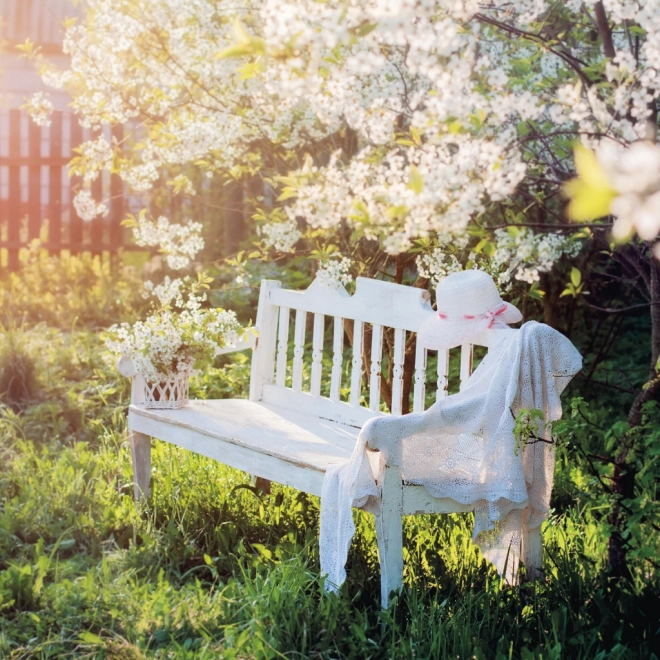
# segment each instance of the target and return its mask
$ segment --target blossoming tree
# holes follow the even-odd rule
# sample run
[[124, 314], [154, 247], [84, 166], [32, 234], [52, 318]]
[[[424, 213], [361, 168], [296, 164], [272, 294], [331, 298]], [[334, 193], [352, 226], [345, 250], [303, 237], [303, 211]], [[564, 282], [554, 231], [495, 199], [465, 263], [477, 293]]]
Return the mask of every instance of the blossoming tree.
[[[610, 184], [612, 177], [629, 181], [645, 168], [644, 188], [633, 191], [645, 203], [659, 190], [660, 159], [636, 157], [628, 146], [645, 140], [655, 143], [660, 92], [660, 5], [650, 0], [571, 0], [561, 3], [544, 0], [326, 0], [264, 0], [257, 4], [239, 0], [88, 0], [86, 22], [68, 25], [64, 46], [72, 58], [69, 71], [43, 71], [47, 83], [72, 89], [74, 109], [85, 125], [128, 124], [121, 143], [100, 137], [82, 147], [73, 169], [89, 183], [105, 168], [117, 172], [134, 192], [145, 192], [164, 180], [174, 194], [192, 198], [210, 178], [251, 183], [243, 193], [251, 197], [257, 239], [264, 254], [298, 252], [321, 260], [319, 275], [339, 282], [356, 273], [384, 273], [399, 282], [412, 269], [432, 283], [466, 265], [490, 270], [503, 288], [528, 284], [530, 295], [544, 299], [550, 316], [560, 294], [581, 295], [587, 279], [622, 278], [647, 300], [653, 328], [650, 375], [630, 410], [630, 424], [639, 424], [642, 405], [660, 393], [660, 272], [652, 254], [660, 219], [652, 204], [643, 214]], [[186, 244], [197, 232], [145, 217], [135, 229], [143, 242], [167, 240], [179, 266], [195, 251]], [[568, 222], [562, 190], [574, 174], [573, 146], [577, 142], [601, 155], [601, 166], [586, 162], [580, 179], [567, 187], [573, 216], [588, 221], [603, 215], [605, 219], [587, 227]], [[546, 275], [563, 255], [574, 259], [585, 244], [586, 276], [576, 269], [563, 292]], [[42, 96], [34, 101], [35, 117], [47, 122], [47, 103]], [[611, 561], [624, 561], [620, 538]], [[101, 212], [87, 196], [78, 205]], [[609, 256], [593, 268], [599, 250]], [[613, 176], [602, 182], [603, 162]], [[625, 448], [616, 468], [625, 471]], [[612, 238], [610, 210], [617, 218]]]

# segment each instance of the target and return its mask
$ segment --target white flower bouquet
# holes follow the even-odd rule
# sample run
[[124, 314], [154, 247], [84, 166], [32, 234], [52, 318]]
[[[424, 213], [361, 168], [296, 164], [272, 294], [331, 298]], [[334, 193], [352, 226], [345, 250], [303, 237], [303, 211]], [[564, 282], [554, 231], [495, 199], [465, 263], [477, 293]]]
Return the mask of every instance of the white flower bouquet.
[[107, 332], [106, 345], [111, 351], [132, 363], [124, 375], [140, 376], [144, 380], [145, 388], [144, 405], [161, 408], [180, 407], [186, 403], [189, 377], [196, 371], [210, 366], [223, 347], [234, 344], [244, 332], [233, 311], [202, 307], [208, 296], [203, 291], [211, 280], [200, 275], [197, 281], [165, 278], [164, 283], [155, 287], [150, 281], [145, 284], [145, 296], [154, 295], [160, 303], [149, 317], [132, 325], [125, 323], [112, 326]]

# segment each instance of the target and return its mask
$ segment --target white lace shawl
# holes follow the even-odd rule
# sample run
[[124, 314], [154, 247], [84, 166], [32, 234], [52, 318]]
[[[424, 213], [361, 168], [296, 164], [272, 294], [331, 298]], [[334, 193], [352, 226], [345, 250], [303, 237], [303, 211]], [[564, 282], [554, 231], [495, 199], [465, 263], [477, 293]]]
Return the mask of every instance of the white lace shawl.
[[[473, 537], [487, 559], [511, 582], [515, 582], [519, 562], [523, 520], [527, 530], [539, 527], [548, 514], [554, 468], [554, 446], [547, 424], [561, 418], [560, 394], [582, 364], [581, 356], [566, 337], [544, 324], [529, 322], [508, 336], [486, 356], [459, 393], [441, 399], [425, 412], [374, 418], [363, 427], [350, 461], [327, 472], [324, 479], [321, 502], [320, 559], [328, 590], [335, 589], [346, 579], [345, 564], [354, 530], [352, 507], [363, 508], [374, 512], [380, 496], [378, 485], [385, 465], [400, 467], [405, 483], [424, 485], [431, 495], [474, 506], [475, 518]], [[517, 450], [513, 432], [515, 417], [520, 410], [534, 408], [544, 412], [544, 422], [538, 425], [537, 439], [528, 443], [522, 452]], [[376, 446], [380, 451], [368, 451]]]

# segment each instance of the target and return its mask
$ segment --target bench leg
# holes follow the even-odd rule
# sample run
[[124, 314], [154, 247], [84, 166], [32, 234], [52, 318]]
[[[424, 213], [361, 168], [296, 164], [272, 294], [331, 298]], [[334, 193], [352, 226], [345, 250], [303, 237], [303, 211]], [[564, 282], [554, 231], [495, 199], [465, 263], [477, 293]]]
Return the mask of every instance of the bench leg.
[[529, 531], [523, 523], [522, 534], [522, 559], [525, 565], [526, 573], [526, 580], [531, 581], [543, 577], [542, 566], [542, 538], [540, 526]]
[[399, 591], [402, 585], [403, 571], [402, 526], [402, 482], [400, 470], [396, 468], [387, 467], [384, 472], [379, 507], [375, 517], [381, 576], [381, 604], [384, 609], [388, 606], [390, 592]]
[[151, 461], [151, 437], [145, 434], [133, 431], [130, 435], [133, 468], [134, 488], [134, 496], [137, 501], [148, 498], [150, 493]]

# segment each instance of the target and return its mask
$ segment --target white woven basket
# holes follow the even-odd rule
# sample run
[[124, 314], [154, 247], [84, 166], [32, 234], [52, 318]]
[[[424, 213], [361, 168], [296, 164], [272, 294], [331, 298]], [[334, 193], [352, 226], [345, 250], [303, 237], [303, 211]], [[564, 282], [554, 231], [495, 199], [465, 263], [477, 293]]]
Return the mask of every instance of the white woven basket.
[[189, 385], [191, 373], [188, 370], [180, 373], [170, 379], [154, 382], [143, 380], [144, 384], [144, 400], [143, 404], [145, 408], [162, 409], [179, 409], [189, 403]]

